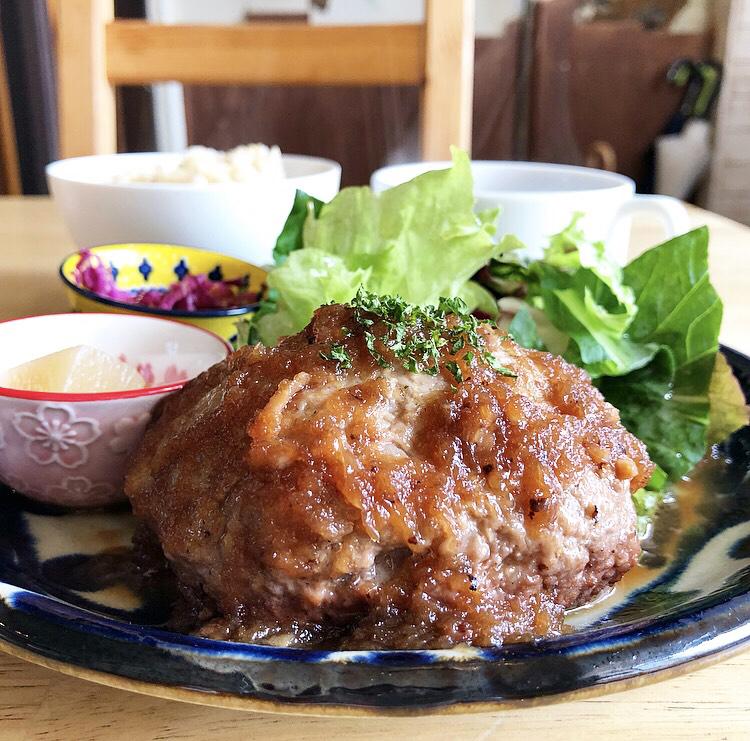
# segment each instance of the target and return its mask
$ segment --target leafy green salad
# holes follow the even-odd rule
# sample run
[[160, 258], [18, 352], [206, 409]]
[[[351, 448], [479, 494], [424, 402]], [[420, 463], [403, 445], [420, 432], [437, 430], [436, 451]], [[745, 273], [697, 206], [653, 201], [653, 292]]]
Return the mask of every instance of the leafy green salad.
[[587, 241], [576, 215], [565, 231], [551, 237], [542, 259], [529, 261], [520, 257], [516, 238], [494, 239], [497, 210], [474, 213], [473, 185], [469, 157], [454, 149], [452, 168], [429, 172], [377, 196], [369, 187], [345, 188], [326, 205], [300, 191], [274, 250], [275, 267], [269, 272], [267, 297], [248, 330], [248, 340], [272, 345], [281, 337], [303, 329], [321, 304], [351, 301], [361, 288], [379, 296], [396, 296], [418, 306], [439, 306], [441, 297], [460, 297], [469, 309], [494, 318], [523, 347], [552, 351], [586, 370], [607, 400], [619, 409], [623, 424], [645, 443], [657, 468], [647, 488], [633, 496], [643, 530], [673, 482], [685, 476], [704, 456], [708, 448], [748, 422], [743, 393], [718, 348], [723, 306], [708, 277], [708, 230], [702, 227], [650, 249], [621, 269], [606, 257], [604, 243]]

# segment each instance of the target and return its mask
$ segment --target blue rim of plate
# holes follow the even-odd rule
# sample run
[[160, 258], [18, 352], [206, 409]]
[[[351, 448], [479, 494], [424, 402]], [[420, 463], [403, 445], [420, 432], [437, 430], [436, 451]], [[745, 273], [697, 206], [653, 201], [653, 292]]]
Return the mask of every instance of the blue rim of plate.
[[[715, 592], [664, 612], [614, 625], [590, 628], [553, 638], [492, 648], [351, 651], [317, 650], [232, 643], [173, 633], [154, 627], [121, 621], [47, 596], [0, 582], [0, 642], [27, 654], [81, 670], [144, 683], [155, 690], [186, 690], [190, 701], [212, 704], [212, 698], [226, 696], [245, 701], [249, 709], [326, 712], [326, 708], [356, 714], [487, 710], [597, 689], [604, 691], [628, 680], [646, 681], [662, 672], [750, 645], [750, 564], [739, 577], [721, 585]], [[749, 488], [741, 509], [742, 523], [750, 521], [750, 426], [723, 443], [729, 456], [741, 461], [743, 470], [734, 472], [738, 487]], [[687, 569], [695, 552], [677, 558], [653, 581], [629, 595], [621, 610], [660, 586], [672, 583]], [[750, 397], [750, 359], [738, 352], [722, 348], [745, 392]], [[730, 529], [729, 522], [710, 532], [707, 542]], [[750, 555], [750, 528], [742, 542], [743, 556]]]

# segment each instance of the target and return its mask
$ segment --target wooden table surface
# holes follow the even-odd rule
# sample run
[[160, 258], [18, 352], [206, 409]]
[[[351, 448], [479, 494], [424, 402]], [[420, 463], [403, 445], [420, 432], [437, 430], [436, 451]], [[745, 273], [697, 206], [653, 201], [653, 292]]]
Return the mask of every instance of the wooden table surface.
[[[162, 700], [106, 687], [65, 676], [0, 653], [0, 739], [133, 739], [258, 739], [281, 740], [402, 738], [414, 741], [443, 737], [446, 741], [482, 741], [493, 738], [534, 740], [548, 734], [556, 739], [599, 739], [733, 739], [750, 738], [750, 651], [706, 668], [652, 685], [575, 702], [479, 715], [405, 719], [333, 719], [246, 713]], [[50, 200], [39, 198], [0, 198], [0, 319], [66, 310], [66, 302], [56, 273], [59, 260], [74, 247]], [[693, 208], [690, 213], [696, 225], [706, 223], [711, 228], [711, 278], [726, 304], [722, 340], [728, 345], [750, 354], [750, 228]], [[658, 224], [639, 222], [633, 229], [633, 255], [660, 240]]]

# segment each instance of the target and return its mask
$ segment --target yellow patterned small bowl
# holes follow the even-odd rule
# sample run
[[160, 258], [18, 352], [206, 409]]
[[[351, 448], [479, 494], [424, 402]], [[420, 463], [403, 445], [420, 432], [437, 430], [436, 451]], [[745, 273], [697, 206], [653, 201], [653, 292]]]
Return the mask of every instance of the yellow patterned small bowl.
[[[126, 290], [167, 287], [188, 274], [207, 274], [211, 280], [246, 279], [248, 291], [261, 293], [265, 283], [266, 273], [263, 269], [238, 259], [198, 248], [160, 244], [132, 243], [96, 247], [89, 250], [111, 268], [118, 288]], [[64, 259], [59, 271], [72, 307], [75, 311], [135, 314], [144, 314], [167, 318], [204, 328], [230, 341], [236, 336], [236, 323], [241, 319], [249, 319], [258, 308], [258, 303], [233, 308], [190, 311], [163, 309], [144, 307], [100, 296], [75, 284], [74, 271], [79, 259], [78, 251]]]

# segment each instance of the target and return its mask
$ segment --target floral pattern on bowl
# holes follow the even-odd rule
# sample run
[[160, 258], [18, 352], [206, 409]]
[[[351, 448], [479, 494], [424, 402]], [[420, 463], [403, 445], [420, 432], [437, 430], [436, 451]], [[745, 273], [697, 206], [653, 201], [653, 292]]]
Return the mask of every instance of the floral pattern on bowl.
[[116, 454], [127, 454], [135, 447], [151, 417], [150, 412], [145, 412], [137, 416], [124, 417], [113, 424], [113, 435], [108, 444], [110, 450]]
[[65, 468], [74, 469], [86, 463], [89, 457], [88, 446], [102, 435], [97, 419], [85, 418], [78, 418], [70, 405], [44, 403], [37, 407], [35, 413], [23, 412], [16, 413], [12, 419], [12, 425], [18, 434], [25, 439], [24, 451], [27, 456], [40, 465], [44, 466], [56, 463]]
[[76, 501], [80, 501], [85, 506], [94, 506], [98, 504], [106, 504], [110, 502], [115, 492], [111, 483], [94, 483], [84, 476], [71, 476], [63, 479], [61, 483], [48, 487], [45, 493], [47, 499], [54, 502], [65, 500], [70, 506], [75, 506]]
[[121, 486], [129, 458], [150, 419], [153, 406], [211, 365], [227, 356], [230, 347], [223, 340], [209, 332], [191, 326], [152, 317], [102, 314], [68, 314], [27, 318], [0, 324], [0, 341], [5, 351], [0, 362], [0, 370], [70, 346], [89, 344], [111, 353], [129, 358], [132, 364], [148, 366], [152, 375], [152, 386], [140, 390], [95, 394], [62, 394], [31, 392], [0, 388], [0, 480], [12, 488], [40, 501], [77, 507], [104, 505], [123, 499]]

